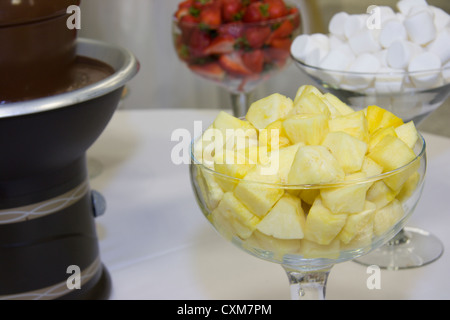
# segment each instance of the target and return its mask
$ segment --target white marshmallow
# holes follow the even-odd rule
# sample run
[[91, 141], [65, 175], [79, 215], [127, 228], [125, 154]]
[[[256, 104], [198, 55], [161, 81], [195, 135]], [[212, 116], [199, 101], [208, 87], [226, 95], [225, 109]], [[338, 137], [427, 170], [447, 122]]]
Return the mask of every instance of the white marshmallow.
[[402, 0], [397, 3], [397, 7], [401, 14], [402, 13], [404, 15], [408, 15], [410, 11], [413, 7], [423, 6], [427, 6], [428, 5], [426, 1], [424, 0]]
[[381, 50], [380, 45], [375, 36], [376, 33], [374, 33], [370, 30], [366, 28], [360, 32], [349, 39], [349, 44], [355, 55], [359, 55], [363, 53], [373, 53]]
[[315, 33], [315, 34], [310, 35], [311, 38], [314, 43], [320, 48], [327, 51], [330, 49], [330, 41], [328, 36], [324, 34], [319, 33]]
[[321, 63], [321, 61], [325, 58], [328, 53], [328, 50], [323, 50], [325, 49], [319, 47], [315, 49], [308, 55], [307, 56], [304, 61], [307, 65], [315, 67], [319, 67]]
[[346, 71], [352, 60], [354, 57], [351, 56], [343, 50], [340, 50], [339, 48], [330, 51], [325, 58], [321, 61], [320, 66], [321, 68], [329, 70], [340, 71]]
[[350, 15], [346, 20], [344, 26], [344, 33], [346, 38], [350, 40], [352, 37], [359, 33], [365, 28], [367, 29], [367, 23], [368, 15], [364, 15], [357, 14], [353, 15]]
[[408, 71], [414, 73], [410, 75], [411, 82], [418, 88], [431, 88], [439, 85], [441, 78], [441, 73], [439, 70], [442, 65], [440, 60], [438, 56], [430, 52], [425, 52], [412, 59], [408, 67]]
[[305, 61], [306, 57], [315, 49], [317, 48], [317, 46], [313, 41], [310, 35], [304, 34], [295, 38], [291, 46], [291, 53], [293, 57], [301, 61]]
[[345, 42], [340, 38], [334, 35], [330, 35], [329, 40], [329, 44], [330, 50], [340, 47], [340, 46], [345, 44]]
[[381, 65], [378, 59], [374, 55], [367, 53], [363, 53], [356, 58], [349, 66], [348, 71], [352, 73], [346, 76], [345, 81], [346, 83], [359, 88], [368, 87], [372, 83], [375, 78], [375, 74], [380, 70]]
[[379, 60], [380, 63], [382, 68], [388, 68], [387, 55], [388, 50], [386, 49], [384, 49], [380, 51], [374, 53], [375, 57]]
[[381, 22], [382, 26], [388, 21], [393, 19], [397, 19], [396, 13], [394, 11], [391, 7], [387, 6], [378, 6], [380, 13]]
[[344, 28], [346, 21], [349, 17], [349, 14], [345, 12], [339, 12], [332, 17], [329, 24], [329, 32], [334, 35], [342, 39], [346, 38], [345, 37], [345, 33]]
[[397, 40], [407, 40], [408, 35], [406, 29], [402, 23], [396, 19], [391, 19], [384, 24], [379, 36], [379, 42], [383, 48], [389, 48], [392, 43]]
[[434, 14], [434, 21], [436, 28], [439, 32], [449, 27], [450, 27], [450, 15], [446, 12], [440, 8], [432, 6], [430, 6], [430, 8]]
[[404, 78], [404, 73], [390, 68], [381, 68], [378, 74], [375, 79], [375, 84], [374, 86], [377, 93], [385, 94], [386, 93], [398, 93], [402, 91], [403, 82]]
[[445, 64], [450, 61], [450, 31], [444, 30], [438, 34], [435, 40], [428, 45], [427, 48], [428, 51], [433, 53], [437, 55], [440, 59], [442, 64]]
[[404, 24], [408, 34], [410, 40], [415, 43], [420, 45], [424, 45], [430, 42], [436, 38], [437, 32], [434, 22], [434, 17], [430, 12], [426, 11], [421, 11], [405, 19]]
[[413, 54], [410, 47], [407, 43], [407, 41], [395, 41], [388, 49], [386, 58], [389, 67], [396, 69], [404, 69], [408, 66]]

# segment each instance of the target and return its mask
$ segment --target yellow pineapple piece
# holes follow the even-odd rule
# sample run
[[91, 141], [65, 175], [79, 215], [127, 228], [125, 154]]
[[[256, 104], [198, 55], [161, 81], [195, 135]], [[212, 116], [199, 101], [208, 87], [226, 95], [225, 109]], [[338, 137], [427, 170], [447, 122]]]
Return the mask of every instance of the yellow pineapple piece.
[[193, 153], [196, 161], [211, 169], [214, 169], [214, 157], [216, 148], [222, 151], [224, 144], [222, 134], [220, 130], [216, 129], [211, 125], [194, 144]]
[[368, 106], [365, 110], [366, 115], [368, 123], [369, 133], [375, 133], [378, 129], [382, 128], [391, 127], [391, 126], [395, 128], [403, 124], [403, 120], [392, 113], [384, 109], [377, 106]]
[[372, 220], [362, 227], [359, 230], [349, 243], [347, 243], [341, 242], [341, 249], [344, 250], [352, 250], [366, 248], [371, 246], [373, 238], [374, 233], [373, 230], [373, 218]]
[[[339, 116], [339, 115], [343, 116], [348, 115], [355, 112], [354, 110], [334, 95], [330, 93], [324, 93], [324, 98], [334, 107], [337, 112], [336, 112], [335, 116]], [[334, 114], [332, 111], [332, 115]]]
[[318, 197], [310, 209], [306, 219], [305, 234], [305, 239], [315, 242], [322, 245], [329, 245], [341, 231], [345, 224], [347, 219], [347, 214], [333, 214], [328, 208], [323, 205], [322, 200]]
[[312, 93], [316, 94], [317, 96], [321, 96], [322, 94], [320, 90], [316, 87], [311, 85], [303, 85], [297, 90], [296, 95], [294, 99], [294, 105], [296, 105], [298, 103], [302, 96], [307, 94]]
[[360, 140], [367, 143], [369, 140], [369, 134], [368, 123], [364, 112], [365, 111], [361, 110], [338, 117], [329, 120], [329, 131], [332, 132], [343, 131]]
[[316, 199], [320, 194], [320, 189], [303, 189], [305, 190], [301, 190], [298, 196], [299, 196], [301, 200], [310, 205], [312, 205]]
[[404, 211], [401, 202], [395, 199], [386, 206], [382, 208], [377, 210], [374, 215], [374, 234], [377, 236], [381, 236], [392, 228], [404, 215]]
[[323, 97], [322, 93], [308, 92], [304, 92], [299, 98], [295, 100], [294, 107], [291, 111], [289, 115], [290, 116], [302, 114], [323, 114], [328, 118], [331, 114], [327, 101]]
[[264, 234], [271, 236], [278, 239], [304, 239], [304, 231], [306, 218], [302, 208], [300, 199], [290, 195], [285, 194], [261, 221], [257, 226], [257, 230]]
[[232, 192], [226, 192], [216, 209], [212, 213], [211, 221], [220, 233], [222, 231], [225, 236], [235, 235], [243, 239], [249, 238], [261, 220], [253, 214], [234, 196]]
[[301, 142], [307, 145], [320, 145], [325, 137], [328, 133], [328, 116], [321, 114], [300, 114], [287, 118], [283, 123], [283, 127], [289, 140], [294, 144]]
[[369, 151], [373, 150], [373, 149], [386, 135], [390, 135], [394, 137], [397, 137], [396, 131], [394, 127], [387, 127], [385, 128], [381, 128], [376, 131], [371, 135], [370, 136], [369, 147]]
[[415, 145], [419, 138], [419, 135], [413, 121], [409, 121], [411, 122], [406, 123], [395, 128], [395, 131], [398, 137], [399, 138], [404, 142], [412, 149], [413, 149]]
[[367, 192], [367, 200], [372, 202], [376, 205], [377, 209], [379, 209], [385, 206], [393, 200], [394, 200], [396, 196], [396, 192], [395, 192], [386, 185], [384, 181], [376, 181], [369, 189]]
[[[240, 181], [234, 190], [234, 194], [238, 200], [240, 200], [252, 213], [261, 218], [264, 217], [283, 195], [285, 191], [281, 188], [270, 184], [280, 184], [280, 178], [275, 174], [269, 175], [263, 173], [264, 167], [260, 165], [255, 165], [246, 175], [243, 180]], [[261, 182], [263, 183], [256, 183]]]
[[[371, 150], [368, 156], [378, 164], [383, 167], [383, 172], [388, 172], [402, 167], [408, 164], [416, 158], [414, 151], [410, 148], [400, 139], [389, 135], [387, 135]], [[402, 186], [412, 173], [416, 171], [420, 162], [418, 160], [414, 165], [410, 165], [406, 170], [401, 170], [397, 173], [384, 179], [385, 183], [395, 192], [399, 191]]]
[[284, 255], [289, 254], [300, 254], [301, 244], [301, 240], [295, 239], [279, 239], [265, 234], [257, 230], [255, 230], [251, 236], [251, 237], [242, 242], [243, 247], [251, 251], [253, 251], [255, 248], [273, 253], [273, 258], [282, 261]]
[[339, 234], [339, 238], [344, 244], [348, 244], [354, 239], [356, 235], [360, 234], [369, 223], [371, 223], [376, 209], [376, 205], [372, 202], [366, 201], [364, 207], [363, 211], [355, 214], [348, 215], [346, 223], [343, 228]]
[[407, 201], [416, 190], [420, 181], [421, 177], [419, 173], [419, 172], [416, 171], [407, 179], [397, 196], [397, 199], [402, 202]]
[[292, 166], [294, 160], [299, 148], [303, 146], [302, 142], [281, 149], [272, 151], [269, 156], [268, 168], [271, 167], [276, 170], [276, 173], [280, 179], [280, 183], [287, 184], [288, 182], [288, 176]]
[[[363, 211], [365, 204], [367, 190], [369, 189], [372, 184], [371, 182], [362, 182], [360, 183], [351, 183], [344, 186], [333, 188], [322, 188], [320, 193], [324, 207], [325, 206], [333, 213], [339, 213], [354, 214]], [[345, 177], [345, 181], [364, 180], [365, 176], [363, 173], [355, 173]]]
[[327, 245], [322, 245], [315, 242], [306, 239], [301, 240], [301, 253], [305, 259], [321, 259], [319, 258], [328, 259], [335, 259], [339, 258], [341, 245], [339, 239], [335, 239]]
[[362, 165], [361, 172], [363, 173], [367, 176], [365, 177], [373, 177], [378, 175], [382, 173], [383, 172], [383, 168], [370, 158], [366, 156], [365, 157]]
[[287, 115], [293, 108], [293, 103], [291, 99], [280, 94], [276, 93], [252, 103], [247, 113], [246, 118], [255, 128], [260, 129], [264, 129], [270, 124], [280, 119], [284, 119]]
[[226, 150], [226, 152], [216, 154], [215, 157], [214, 170], [226, 176], [217, 175], [216, 178], [217, 183], [220, 185], [225, 192], [232, 191], [234, 190], [239, 181], [238, 179], [243, 179], [245, 176], [255, 165], [252, 161], [245, 157], [242, 153]]
[[347, 133], [338, 131], [340, 132], [330, 132], [326, 137], [322, 144], [324, 146], [328, 148], [346, 174], [353, 173], [361, 170], [362, 166], [366, 153], [368, 149], [368, 145], [364, 142], [352, 136]]
[[202, 195], [206, 205], [209, 210], [212, 210], [216, 208], [222, 198], [224, 194], [222, 189], [216, 180], [214, 174], [199, 166], [198, 167], [196, 179]]
[[291, 169], [288, 175], [288, 183], [297, 185], [302, 184], [318, 184], [338, 182], [344, 179], [345, 174], [337, 161], [326, 147], [322, 146], [304, 146], [299, 148], [294, 159]]
[[269, 151], [280, 149], [289, 146], [291, 143], [283, 127], [283, 120], [278, 120], [266, 126], [266, 128], [259, 130], [259, 146], [267, 146]]

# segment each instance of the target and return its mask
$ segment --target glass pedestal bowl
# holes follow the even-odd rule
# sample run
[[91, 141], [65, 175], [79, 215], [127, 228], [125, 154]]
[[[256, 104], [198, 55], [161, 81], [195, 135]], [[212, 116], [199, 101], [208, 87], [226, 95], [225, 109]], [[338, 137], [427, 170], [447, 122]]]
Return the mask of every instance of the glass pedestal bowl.
[[[416, 127], [433, 112], [443, 104], [450, 95], [450, 66], [435, 70], [412, 72], [397, 71], [382, 73], [363, 73], [329, 70], [305, 64], [303, 61], [293, 58], [296, 65], [325, 91], [332, 93], [355, 110], [360, 110], [371, 105], [376, 105], [390, 111], [401, 118], [406, 122], [414, 121]], [[366, 265], [376, 265], [384, 269], [396, 270], [423, 266], [437, 260], [442, 256], [444, 249], [442, 242], [429, 232], [416, 228], [404, 228], [390, 241], [384, 246], [365, 256], [354, 261]]]
[[[201, 210], [206, 218], [221, 236], [246, 252], [258, 258], [281, 265], [288, 276], [293, 300], [325, 299], [327, 278], [333, 265], [360, 257], [383, 245], [398, 233], [403, 227], [415, 208], [421, 195], [426, 171], [426, 149], [425, 142], [421, 135], [414, 149], [416, 157], [406, 165], [393, 171], [363, 179], [347, 180], [341, 183], [309, 185], [292, 185], [269, 183], [272, 179], [264, 176], [263, 171], [251, 175], [247, 174], [244, 179], [238, 179], [214, 171], [206, 161], [201, 161], [197, 149], [191, 146], [190, 178], [196, 199]], [[380, 209], [376, 204], [365, 200], [367, 189], [377, 183], [398, 183], [405, 181], [401, 190], [390, 203]], [[354, 206], [351, 214], [335, 214], [328, 207], [331, 198], [339, 200], [341, 206]]]
[[195, 74], [206, 80], [214, 82], [229, 92], [231, 96], [231, 101], [234, 115], [238, 117], [244, 117], [251, 102], [250, 97], [251, 93], [258, 85], [267, 80], [275, 74], [285, 68], [290, 61], [290, 47], [295, 36], [299, 34], [301, 26], [299, 9], [286, 1], [289, 11], [284, 17], [268, 19], [258, 22], [244, 22], [240, 20], [232, 22], [224, 22], [219, 25], [211, 25], [186, 19], [174, 17], [172, 24], [172, 33], [174, 46], [179, 59]]

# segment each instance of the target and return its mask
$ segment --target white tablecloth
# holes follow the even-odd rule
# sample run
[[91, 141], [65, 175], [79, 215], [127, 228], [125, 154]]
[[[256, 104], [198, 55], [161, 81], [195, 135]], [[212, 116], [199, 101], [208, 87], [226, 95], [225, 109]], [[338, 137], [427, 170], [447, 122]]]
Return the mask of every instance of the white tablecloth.
[[[88, 159], [94, 172], [100, 167], [100, 174], [90, 179], [92, 188], [102, 193], [108, 203], [105, 215], [97, 218], [97, 224], [102, 261], [110, 272], [113, 284], [111, 299], [149, 299], [198, 300], [237, 299], [264, 300], [291, 299], [287, 278], [281, 266], [261, 260], [241, 251], [221, 238], [212, 228], [200, 212], [191, 189], [187, 164], [175, 165], [171, 159], [171, 151], [180, 141], [170, 141], [175, 129], [184, 129], [194, 135], [194, 121], [204, 121], [205, 129], [217, 115], [218, 110], [118, 110], [101, 136], [88, 151]], [[328, 282], [327, 299], [450, 299], [450, 255], [445, 251], [443, 256], [434, 263], [419, 268], [396, 271], [381, 270], [381, 289], [369, 290], [367, 286], [368, 273], [366, 267], [354, 262], [348, 262], [337, 265], [332, 269]], [[424, 133], [428, 146], [428, 168], [426, 184], [422, 198], [408, 225], [429, 231], [440, 239], [446, 247], [450, 248], [450, 139]]]

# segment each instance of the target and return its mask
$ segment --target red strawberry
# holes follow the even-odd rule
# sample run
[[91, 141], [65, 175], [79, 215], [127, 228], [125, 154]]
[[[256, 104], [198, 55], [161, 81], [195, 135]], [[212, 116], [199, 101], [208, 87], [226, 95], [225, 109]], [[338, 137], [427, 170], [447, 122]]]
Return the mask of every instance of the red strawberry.
[[269, 15], [268, 11], [269, 5], [264, 3], [258, 2], [252, 2], [247, 8], [243, 16], [242, 20], [245, 22], [257, 22], [265, 20], [269, 17]]
[[194, 29], [196, 30], [193, 30], [189, 40], [189, 47], [191, 55], [191, 57], [201, 57], [206, 56], [204, 52], [206, 49], [211, 43], [211, 39], [207, 33], [199, 29]]
[[243, 61], [240, 53], [236, 51], [233, 52], [228, 54], [221, 55], [219, 59], [219, 62], [222, 67], [228, 72], [232, 74], [239, 75], [250, 75], [252, 72], [245, 65]]
[[245, 27], [243, 23], [241, 22], [233, 22], [231, 23], [223, 24], [219, 27], [218, 31], [219, 35], [223, 36], [227, 36], [229, 35], [233, 37], [235, 39], [242, 37]]
[[265, 60], [264, 54], [262, 50], [253, 50], [255, 51], [245, 52], [242, 55], [242, 59], [246, 67], [254, 73], [256, 74], [260, 74], [263, 70], [264, 64], [264, 58]]
[[235, 39], [230, 35], [225, 35], [223, 36], [217, 36], [205, 50], [204, 52], [206, 55], [217, 54], [224, 54], [232, 52], [234, 49]]
[[294, 26], [290, 20], [285, 20], [285, 21], [281, 23], [281, 25], [273, 31], [268, 40], [269, 44], [273, 39], [280, 38], [285, 38], [290, 37], [294, 30]]
[[250, 27], [245, 30], [244, 35], [248, 42], [251, 48], [257, 49], [261, 48], [269, 37], [271, 33], [271, 31], [270, 27]]
[[199, 75], [215, 81], [221, 81], [225, 76], [225, 72], [218, 63], [214, 62], [202, 65], [191, 65], [189, 66], [190, 70]]
[[221, 25], [222, 23], [222, 19], [220, 6], [219, 6], [215, 4], [211, 4], [203, 7], [200, 12], [200, 22], [208, 26], [212, 27], [216, 27]]
[[241, 1], [242, 0], [222, 0], [222, 12], [223, 18], [225, 22], [231, 22], [241, 20], [243, 15], [243, 5]]
[[267, 8], [269, 20], [270, 19], [274, 19], [283, 17], [287, 15], [288, 13], [288, 9], [285, 4], [283, 0], [265, 0], [264, 3], [268, 5], [268, 10]]

